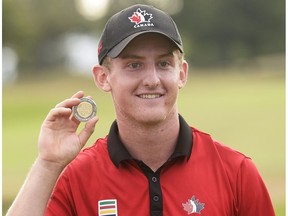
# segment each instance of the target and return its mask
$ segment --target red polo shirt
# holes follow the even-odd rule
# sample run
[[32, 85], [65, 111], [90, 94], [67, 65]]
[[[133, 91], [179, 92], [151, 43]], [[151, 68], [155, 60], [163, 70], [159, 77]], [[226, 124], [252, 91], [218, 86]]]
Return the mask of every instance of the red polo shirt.
[[142, 162], [133, 159], [119, 139], [117, 123], [112, 124], [109, 134], [106, 138], [97, 140], [93, 146], [82, 151], [67, 167], [59, 179], [49, 202], [46, 215], [65, 216], [71, 215], [88, 216], [92, 215], [107, 216], [178, 216], [182, 215], [233, 216], [275, 216], [269, 195], [261, 177], [251, 159], [240, 153], [227, 147], [212, 139], [209, 135], [194, 128], [190, 128], [181, 116], [179, 116], [180, 126], [180, 132], [175, 151], [163, 166], [154, 172]]

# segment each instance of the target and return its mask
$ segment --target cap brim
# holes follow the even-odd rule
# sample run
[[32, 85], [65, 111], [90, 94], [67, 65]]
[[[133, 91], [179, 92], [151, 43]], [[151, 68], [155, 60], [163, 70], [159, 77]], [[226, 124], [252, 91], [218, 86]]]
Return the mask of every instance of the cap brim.
[[161, 33], [163, 32], [153, 31], [142, 31], [131, 35], [126, 38], [119, 43], [110, 50], [107, 55], [112, 58], [115, 58], [119, 56], [120, 54], [131, 41], [138, 36], [143, 34], [150, 33], [157, 33], [167, 37], [169, 39], [177, 46], [182, 53], [183, 53], [183, 49], [182, 45], [179, 44], [171, 38], [165, 34]]

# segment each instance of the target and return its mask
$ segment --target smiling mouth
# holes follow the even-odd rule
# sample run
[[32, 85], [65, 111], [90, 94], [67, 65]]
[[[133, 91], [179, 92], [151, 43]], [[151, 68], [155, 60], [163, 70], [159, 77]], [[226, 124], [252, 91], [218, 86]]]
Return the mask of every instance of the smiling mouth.
[[143, 99], [154, 99], [159, 98], [163, 95], [159, 94], [142, 94], [137, 96]]

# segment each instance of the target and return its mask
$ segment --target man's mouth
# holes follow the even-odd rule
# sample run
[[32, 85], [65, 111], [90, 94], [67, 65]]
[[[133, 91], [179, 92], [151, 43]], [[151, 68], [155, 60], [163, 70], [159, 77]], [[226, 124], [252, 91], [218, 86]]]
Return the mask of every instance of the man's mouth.
[[163, 95], [159, 94], [141, 94], [137, 96], [143, 99], [154, 99], [159, 98]]

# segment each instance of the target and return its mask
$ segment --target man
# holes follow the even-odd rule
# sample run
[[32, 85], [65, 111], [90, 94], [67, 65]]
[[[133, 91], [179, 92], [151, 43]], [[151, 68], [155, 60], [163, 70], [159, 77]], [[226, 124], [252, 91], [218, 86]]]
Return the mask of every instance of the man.
[[93, 68], [94, 79], [97, 86], [104, 91], [111, 92], [117, 119], [112, 125], [108, 136], [97, 140], [93, 146], [82, 151], [81, 150], [92, 133], [98, 117], [92, 118], [78, 135], [76, 131], [80, 122], [73, 117], [71, 108], [79, 104], [84, 93], [80, 91], [70, 98], [60, 103], [50, 111], [41, 128], [38, 145], [39, 155], [24, 185], [9, 211], [8, 215], [111, 215], [139, 216], [177, 215], [250, 216], [260, 215], [270, 216], [275, 215], [267, 190], [256, 168], [250, 158], [225, 146], [214, 140], [207, 134], [189, 126], [178, 112], [177, 99], [179, 91], [186, 84], [188, 73], [188, 65], [184, 58], [182, 42], [176, 26], [172, 18], [165, 13], [153, 7], [144, 5], [134, 5], [114, 15], [108, 22], [103, 32], [99, 46], [99, 64]]

